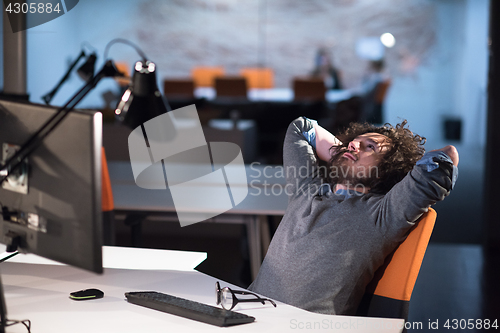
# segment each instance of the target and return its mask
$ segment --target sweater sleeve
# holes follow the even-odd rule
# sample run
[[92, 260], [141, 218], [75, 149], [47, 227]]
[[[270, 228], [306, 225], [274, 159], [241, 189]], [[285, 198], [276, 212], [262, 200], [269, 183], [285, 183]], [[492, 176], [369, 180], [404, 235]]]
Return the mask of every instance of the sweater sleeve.
[[393, 187], [383, 198], [379, 203], [377, 215], [379, 223], [385, 223], [384, 229], [386, 234], [397, 233], [393, 236], [403, 236], [406, 232], [424, 212], [427, 212], [429, 207], [449, 195], [458, 174], [458, 168], [452, 164], [450, 157], [443, 153], [430, 152], [425, 154], [422, 158], [407, 175], [404, 179]]
[[314, 125], [315, 121], [304, 117], [299, 117], [292, 122], [289, 126], [285, 138], [283, 152], [284, 169], [287, 181], [287, 191], [292, 197], [303, 194], [310, 195], [317, 193], [318, 189], [322, 182], [321, 175], [327, 171], [326, 166], [320, 166], [318, 162], [318, 158], [315, 151], [315, 134]]

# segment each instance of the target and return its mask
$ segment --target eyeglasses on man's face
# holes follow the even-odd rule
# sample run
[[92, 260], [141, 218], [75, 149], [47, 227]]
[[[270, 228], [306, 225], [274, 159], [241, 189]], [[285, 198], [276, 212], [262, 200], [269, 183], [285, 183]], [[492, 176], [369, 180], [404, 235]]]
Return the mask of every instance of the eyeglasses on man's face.
[[[265, 301], [269, 301], [275, 308], [276, 306], [275, 302], [271, 300], [266, 298], [262, 298], [256, 294], [246, 291], [233, 290], [227, 287], [221, 288], [219, 282], [216, 282], [215, 293], [216, 291], [216, 304], [221, 305], [224, 309], [228, 310], [232, 310], [238, 303], [247, 302], [259, 302], [265, 305]], [[257, 299], [239, 299], [235, 296], [238, 295], [248, 295], [255, 296]]]

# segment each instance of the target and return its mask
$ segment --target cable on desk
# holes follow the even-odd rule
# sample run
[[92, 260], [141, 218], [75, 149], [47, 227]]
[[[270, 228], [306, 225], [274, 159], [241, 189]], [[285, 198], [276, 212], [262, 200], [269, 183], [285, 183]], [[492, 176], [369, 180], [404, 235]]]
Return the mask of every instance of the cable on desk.
[[31, 321], [27, 319], [23, 320], [11, 320], [7, 319], [6, 322], [5, 327], [13, 326], [14, 325], [19, 324], [23, 324], [26, 328], [28, 333], [31, 333]]

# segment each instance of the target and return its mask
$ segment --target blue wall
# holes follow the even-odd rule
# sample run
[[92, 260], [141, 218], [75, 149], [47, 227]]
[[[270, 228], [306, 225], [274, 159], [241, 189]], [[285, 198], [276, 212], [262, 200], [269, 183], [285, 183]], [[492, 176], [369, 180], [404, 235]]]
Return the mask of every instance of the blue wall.
[[433, 54], [428, 62], [418, 67], [418, 73], [413, 77], [402, 77], [396, 79], [388, 97], [387, 105], [388, 121], [393, 123], [400, 117], [407, 118], [415, 131], [428, 138], [429, 148], [436, 148], [443, 145], [442, 119], [447, 118], [458, 118], [463, 120], [462, 137], [461, 145], [468, 146], [484, 147], [485, 141], [486, 98], [488, 52], [487, 48], [488, 34], [488, 1], [484, 0], [450, 1], [435, 1], [438, 9], [438, 19], [437, 40]]

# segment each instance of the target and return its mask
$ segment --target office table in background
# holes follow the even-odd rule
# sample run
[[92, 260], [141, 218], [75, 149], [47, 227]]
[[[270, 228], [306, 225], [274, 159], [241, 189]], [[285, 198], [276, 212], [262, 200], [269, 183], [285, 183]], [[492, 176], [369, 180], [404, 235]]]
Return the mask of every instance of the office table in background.
[[[292, 88], [280, 88], [258, 89], [248, 89], [247, 96], [248, 100], [254, 102], [292, 102], [294, 99], [294, 93]], [[353, 96], [353, 92], [349, 90], [328, 90], [325, 94], [325, 101], [329, 103], [336, 103], [343, 100], [346, 100]], [[195, 98], [204, 98], [208, 100], [215, 100], [217, 96], [214, 88], [210, 87], [200, 87], [195, 89], [194, 94]]]
[[[250, 303], [239, 305], [234, 310], [256, 318], [256, 322], [226, 328], [222, 328], [130, 304], [125, 300], [124, 293], [131, 291], [157, 291], [215, 306], [215, 278], [193, 270], [182, 271], [159, 268], [152, 270], [129, 269], [105, 268], [104, 275], [98, 275], [65, 265], [31, 264], [24, 263], [6, 262], [1, 265], [3, 283], [9, 319], [31, 319], [33, 332], [69, 333], [90, 332], [122, 333], [133, 332], [198, 332], [293, 332], [305, 330], [310, 331], [316, 330], [342, 332], [402, 332], [403, 319], [371, 318], [323, 315], [309, 312], [280, 302], [276, 309], [270, 304]], [[73, 301], [68, 297], [71, 292], [89, 288], [99, 288], [106, 294], [102, 299], [83, 301]], [[10, 333], [26, 332], [26, 328], [20, 324], [7, 328]], [[123, 257], [118, 247], [108, 261], [111, 266], [115, 265], [113, 258]], [[171, 252], [165, 251], [163, 257], [182, 255], [179, 251]], [[145, 261], [150, 261], [147, 254], [148, 250], [143, 249], [141, 253]], [[236, 287], [221, 281], [221, 286]], [[126, 249], [127, 254], [140, 249]], [[175, 257], [165, 260], [175, 262]]]
[[[279, 166], [270, 166], [258, 164], [246, 165], [247, 175], [247, 183], [249, 190], [247, 197], [238, 205], [225, 213], [208, 220], [217, 223], [241, 223], [246, 224], [249, 247], [252, 278], [255, 278], [261, 264], [263, 256], [270, 242], [269, 231], [267, 227], [267, 216], [284, 215], [288, 202], [285, 187], [286, 182]], [[130, 162], [110, 162], [108, 166], [113, 190], [115, 213], [131, 217], [138, 216], [139, 223], [148, 216], [156, 215], [169, 216], [176, 220], [176, 211], [171, 194], [168, 190], [150, 190], [141, 188], [136, 185], [133, 178]], [[190, 213], [194, 216], [208, 213], [202, 210]], [[136, 236], [140, 236], [140, 227], [131, 231]]]

